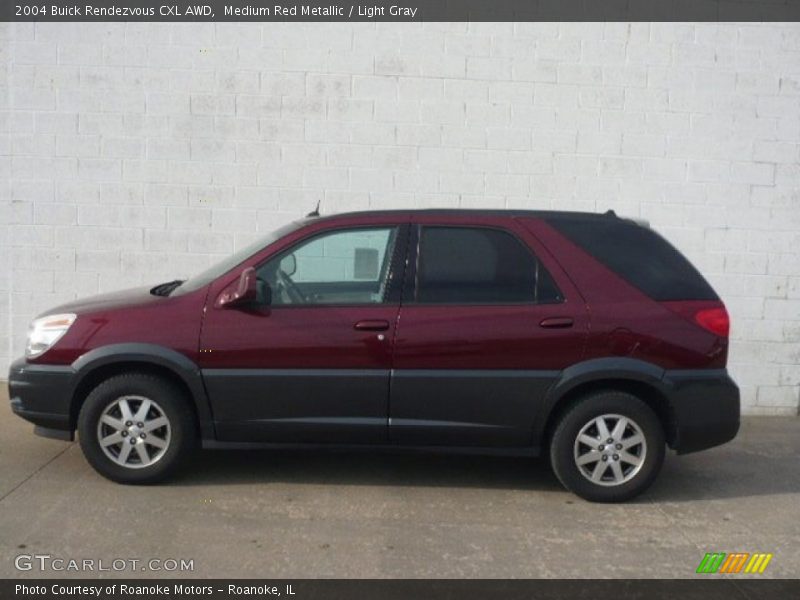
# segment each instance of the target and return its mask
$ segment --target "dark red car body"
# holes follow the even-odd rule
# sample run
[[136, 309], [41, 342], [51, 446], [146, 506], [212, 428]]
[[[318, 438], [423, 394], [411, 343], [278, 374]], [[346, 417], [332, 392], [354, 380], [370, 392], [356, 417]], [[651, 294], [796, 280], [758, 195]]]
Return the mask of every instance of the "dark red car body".
[[[201, 437], [206, 447], [249, 444], [331, 444], [429, 447], [511, 453], [538, 453], [553, 420], [572, 398], [594, 388], [613, 387], [636, 392], [659, 414], [669, 445], [683, 453], [721, 444], [735, 436], [739, 422], [739, 392], [725, 370], [728, 343], [726, 331], [706, 328], [694, 317], [707, 311], [725, 312], [722, 303], [715, 298], [654, 300], [553, 226], [564, 214], [517, 211], [437, 211], [357, 213], [308, 219], [199, 289], [163, 297], [142, 288], [74, 302], [51, 311], [78, 314], [76, 322], [55, 346], [37, 358], [15, 362], [10, 371], [10, 389], [14, 411], [36, 424], [41, 434], [71, 438], [83, 398], [92, 387], [110, 375], [132, 367], [154, 371], [179, 382], [193, 400]], [[255, 266], [299, 241], [323, 231], [379, 225], [402, 226], [392, 302], [371, 305], [220, 308], [216, 299], [237, 282], [244, 267]], [[538, 257], [564, 297], [558, 303], [463, 304], [431, 305], [412, 301], [419, 226], [492, 227], [512, 234]], [[612, 215], [581, 215], [587, 222], [623, 221]]]

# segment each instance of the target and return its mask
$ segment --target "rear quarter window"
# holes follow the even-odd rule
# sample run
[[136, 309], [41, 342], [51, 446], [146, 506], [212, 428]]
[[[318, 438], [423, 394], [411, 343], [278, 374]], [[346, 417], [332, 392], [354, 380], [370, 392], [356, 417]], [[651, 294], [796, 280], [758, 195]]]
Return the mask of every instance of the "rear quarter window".
[[649, 228], [624, 220], [613, 217], [593, 219], [581, 219], [566, 217], [546, 219], [547, 223], [615, 273], [656, 301], [697, 300], [718, 300], [718, 295], [693, 265], [665, 239]]

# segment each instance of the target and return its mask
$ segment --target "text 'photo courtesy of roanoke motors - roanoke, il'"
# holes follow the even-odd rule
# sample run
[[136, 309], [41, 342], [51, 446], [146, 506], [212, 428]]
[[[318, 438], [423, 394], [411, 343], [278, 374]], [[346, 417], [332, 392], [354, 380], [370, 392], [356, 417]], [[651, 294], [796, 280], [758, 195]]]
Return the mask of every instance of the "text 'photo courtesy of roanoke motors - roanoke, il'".
[[800, 15], [795, 0], [594, 2], [458, 1], [272, 3], [236, 1], [13, 2], [0, 9], [0, 598], [371, 598], [530, 597], [785, 598], [800, 595]]

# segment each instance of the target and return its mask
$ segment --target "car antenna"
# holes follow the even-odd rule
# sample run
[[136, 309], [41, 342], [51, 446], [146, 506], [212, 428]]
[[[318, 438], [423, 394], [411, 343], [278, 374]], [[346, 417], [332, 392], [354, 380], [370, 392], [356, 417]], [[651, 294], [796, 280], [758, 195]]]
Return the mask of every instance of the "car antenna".
[[319, 217], [320, 215], [320, 204], [321, 200], [318, 200], [316, 207], [313, 211], [307, 214], [306, 217]]

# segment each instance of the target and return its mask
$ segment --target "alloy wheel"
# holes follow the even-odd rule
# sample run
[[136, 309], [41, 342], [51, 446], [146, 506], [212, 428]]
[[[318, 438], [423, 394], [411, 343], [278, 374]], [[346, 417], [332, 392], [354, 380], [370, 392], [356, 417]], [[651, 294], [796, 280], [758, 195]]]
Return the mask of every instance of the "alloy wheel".
[[645, 462], [647, 446], [644, 434], [640, 426], [630, 418], [617, 414], [605, 414], [592, 419], [581, 428], [574, 442], [574, 459], [579, 472], [592, 483], [603, 486], [617, 486], [628, 482], [638, 474]]
[[158, 403], [146, 397], [133, 395], [127, 395], [118, 398], [109, 404], [100, 417], [97, 428], [97, 440], [105, 455], [115, 463], [126, 468], [137, 469], [151, 466], [163, 457], [169, 446], [171, 438], [171, 427], [170, 422], [164, 411]]

